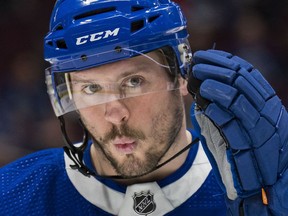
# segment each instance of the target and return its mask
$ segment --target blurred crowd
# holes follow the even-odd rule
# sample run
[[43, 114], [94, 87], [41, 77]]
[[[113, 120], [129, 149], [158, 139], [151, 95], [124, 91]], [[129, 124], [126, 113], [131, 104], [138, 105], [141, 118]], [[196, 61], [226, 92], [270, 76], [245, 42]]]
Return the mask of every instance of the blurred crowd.
[[[49, 66], [43, 59], [43, 38], [48, 30], [50, 14], [54, 4], [54, 0], [0, 0], [0, 7], [0, 60], [0, 71], [1, 75], [0, 82], [0, 167], [18, 158], [35, 151], [46, 148], [63, 146], [60, 128], [49, 101], [44, 80], [44, 69]], [[188, 20], [188, 27], [190, 35], [190, 40], [193, 51], [212, 48], [215, 42], [217, 48], [236, 54], [253, 63], [263, 74], [272, 85], [282, 100], [286, 107], [288, 107], [288, 71], [287, 67], [288, 47], [288, 1], [282, 0], [275, 1], [267, 0], [177, 0]], [[186, 97], [187, 103], [191, 101], [191, 97]]]

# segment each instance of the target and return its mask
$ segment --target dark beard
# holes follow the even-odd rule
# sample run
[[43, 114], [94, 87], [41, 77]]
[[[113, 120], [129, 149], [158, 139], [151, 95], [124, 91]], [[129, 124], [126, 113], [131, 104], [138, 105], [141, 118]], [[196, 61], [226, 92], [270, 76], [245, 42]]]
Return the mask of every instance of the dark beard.
[[[122, 126], [118, 129], [114, 124], [111, 130], [101, 138], [97, 139], [91, 134], [94, 144], [96, 148], [101, 150], [103, 154], [106, 158], [111, 164], [114, 168], [116, 172], [124, 178], [134, 178], [152, 172], [157, 166], [159, 162], [167, 152], [175, 141], [177, 137], [182, 126], [184, 113], [183, 109], [182, 104], [178, 98], [174, 103], [177, 101], [178, 104], [169, 108], [173, 108], [173, 112], [169, 113], [164, 113], [160, 114], [154, 119], [152, 124], [154, 133], [152, 135], [157, 141], [156, 145], [162, 145], [161, 151], [155, 151], [156, 148], [152, 148], [145, 153], [145, 161], [143, 161], [138, 158], [133, 154], [129, 154], [125, 155], [126, 158], [124, 163], [120, 164], [105, 147], [105, 143], [107, 143], [117, 137], [121, 137], [123, 136], [138, 140], [145, 141], [146, 138], [142, 131], [136, 130], [131, 128], [126, 124], [120, 125]], [[170, 126], [166, 129], [162, 127], [163, 123], [170, 124]], [[172, 121], [169, 122], [169, 116], [173, 116]]]

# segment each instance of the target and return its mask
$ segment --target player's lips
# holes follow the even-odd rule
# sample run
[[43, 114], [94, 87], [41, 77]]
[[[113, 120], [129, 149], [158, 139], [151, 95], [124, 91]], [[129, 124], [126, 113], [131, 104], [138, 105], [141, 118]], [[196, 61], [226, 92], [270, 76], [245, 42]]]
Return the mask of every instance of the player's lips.
[[113, 142], [114, 145], [117, 151], [124, 154], [129, 154], [133, 153], [133, 152], [135, 149], [137, 145], [136, 141], [134, 139], [122, 137], [123, 138], [116, 138]]

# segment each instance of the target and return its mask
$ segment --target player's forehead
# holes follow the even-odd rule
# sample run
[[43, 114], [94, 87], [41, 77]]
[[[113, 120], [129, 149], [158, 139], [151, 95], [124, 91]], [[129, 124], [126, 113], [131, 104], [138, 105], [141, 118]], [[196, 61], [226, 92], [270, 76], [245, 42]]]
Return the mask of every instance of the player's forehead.
[[[86, 80], [90, 79], [109, 80], [113, 81], [124, 76], [139, 72], [145, 72], [147, 76], [159, 76], [158, 72], [165, 71], [163, 67], [159, 65], [164, 63], [160, 51], [155, 51], [148, 53], [144, 56], [145, 55], [140, 55], [136, 57], [130, 58], [123, 60], [103, 65], [85, 70], [77, 72], [71, 72], [70, 75], [72, 80]], [[152, 71], [154, 73], [148, 73]]]

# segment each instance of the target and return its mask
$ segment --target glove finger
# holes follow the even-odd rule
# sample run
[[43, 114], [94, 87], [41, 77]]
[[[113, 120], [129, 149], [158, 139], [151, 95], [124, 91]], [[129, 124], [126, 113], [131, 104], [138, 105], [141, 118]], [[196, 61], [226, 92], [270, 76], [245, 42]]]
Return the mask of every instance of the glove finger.
[[216, 54], [230, 59], [231, 58], [234, 56], [232, 54], [225, 51], [212, 49], [210, 49], [206, 51], [208, 51], [208, 52]]
[[259, 71], [255, 69], [250, 73], [242, 68], [239, 72], [240, 76], [235, 80], [234, 86], [238, 89], [240, 93], [244, 94], [245, 96], [250, 102], [261, 114], [263, 116], [273, 125], [275, 126], [278, 119], [281, 107], [281, 100], [275, 95], [275, 91], [273, 89], [264, 78]]
[[[276, 94], [274, 90], [270, 84], [268, 82], [257, 69], [255, 69], [251, 71], [250, 75], [261, 85], [264, 90], [260, 92], [260, 93], [265, 91], [269, 98], [270, 97], [272, 96], [270, 95], [274, 95]], [[264, 94], [263, 98], [267, 99]]]
[[244, 68], [248, 71], [250, 71], [254, 68], [252, 64], [241, 58], [237, 56], [234, 56], [230, 59], [233, 60], [238, 63], [239, 63], [240, 67], [243, 68]]
[[231, 59], [227, 58], [223, 56], [213, 52], [202, 51], [198, 51], [194, 53], [193, 57], [193, 61], [195, 64], [199, 64], [201, 63], [205, 64], [209, 64], [227, 68], [232, 70], [237, 71], [239, 68], [240, 70], [240, 64], [237, 62]]
[[[262, 85], [262, 83], [267, 82], [261, 74], [259, 75], [261, 76], [257, 77], [253, 76], [253, 72], [255, 71], [255, 75], [257, 73], [254, 68], [251, 72], [249, 72], [245, 69], [242, 68], [238, 71], [239, 75], [240, 75], [244, 77], [258, 92], [262, 97], [265, 101], [266, 100], [270, 98], [274, 95], [275, 95], [275, 92], [270, 85], [269, 88], [266, 84], [266, 87]], [[258, 73], [260, 73], [259, 70]], [[267, 84], [269, 85], [268, 82]]]
[[[259, 114], [259, 113], [245, 97], [246, 96], [240, 95], [233, 103], [230, 108], [230, 110], [237, 118], [241, 123], [242, 126], [249, 134], [253, 144], [253, 147], [258, 148], [270, 138], [271, 138], [274, 133], [275, 133], [275, 129], [272, 124]], [[253, 136], [256, 134], [261, 134], [261, 136]]]
[[265, 104], [265, 101], [261, 95], [255, 88], [255, 87], [248, 82], [243, 76], [238, 76], [234, 83], [235, 88], [239, 90], [239, 92], [245, 95], [245, 96], [253, 105], [258, 111], [262, 110]]
[[236, 96], [238, 92], [236, 89], [229, 85], [224, 84], [220, 82], [214, 80], [206, 79], [202, 84], [200, 88], [200, 95], [206, 99], [216, 103], [226, 108], [228, 108], [229, 107]]
[[197, 64], [192, 68], [192, 72], [195, 78], [196, 78], [203, 81], [203, 80], [208, 79], [214, 79], [225, 83], [230, 84], [234, 81], [236, 76], [236, 72], [233, 70], [216, 66], [212, 65], [202, 64]]
[[246, 98], [244, 95], [240, 95], [231, 106], [230, 108], [233, 114], [238, 117], [238, 118], [246, 129], [249, 130], [255, 127], [255, 126], [260, 118], [260, 114], [259, 113]]

